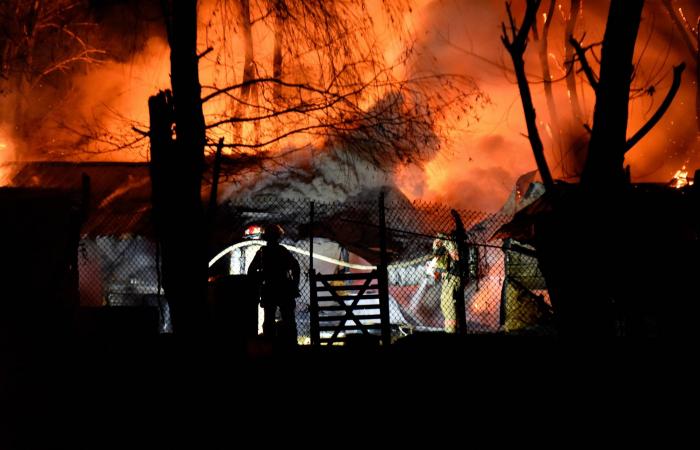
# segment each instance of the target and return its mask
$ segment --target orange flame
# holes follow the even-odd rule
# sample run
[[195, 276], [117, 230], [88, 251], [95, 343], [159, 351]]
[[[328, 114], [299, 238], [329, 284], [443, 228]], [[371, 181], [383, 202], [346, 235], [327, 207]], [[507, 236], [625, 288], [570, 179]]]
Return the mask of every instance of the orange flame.
[[[536, 168], [527, 139], [519, 96], [504, 50], [498, 38], [499, 24], [506, 19], [503, 3], [485, 0], [466, 2], [436, 2], [428, 0], [415, 0], [403, 19], [416, 41], [411, 64], [397, 67], [395, 75], [400, 77], [405, 72], [425, 73], [431, 70], [472, 76], [491, 100], [476, 120], [467, 113], [456, 113], [448, 119], [454, 128], [450, 133], [453, 142], [443, 142], [436, 158], [423, 165], [400, 166], [391, 177], [408, 197], [447, 202], [462, 207], [497, 210], [510, 194], [517, 177]], [[147, 98], [159, 90], [169, 87], [169, 50], [166, 42], [154, 36], [146, 45], [144, 50], [127, 63], [106, 62], [73, 79], [72, 110], [76, 117], [99, 118], [110, 136], [135, 136], [131, 129], [136, 121], [140, 130], [148, 129]], [[564, 173], [562, 160], [572, 150], [557, 140], [570, 129], [582, 130], [580, 121], [572, 119], [571, 98], [575, 92], [584, 110], [584, 121], [590, 126], [595, 96], [575, 66], [578, 82], [576, 91], [570, 92], [562, 78], [566, 72], [563, 39], [565, 23], [570, 13], [567, 4], [559, 3], [553, 17], [541, 16], [551, 21], [549, 56], [553, 93], [562, 127], [558, 130], [550, 118], [543, 90], [537, 52], [531, 49], [526, 53], [528, 74], [551, 170], [558, 176]], [[682, 100], [694, 97], [693, 83], [685, 83], [663, 121], [627, 155], [625, 162], [631, 165], [633, 179], [666, 183], [672, 172], [684, 161], [689, 167], [697, 166], [698, 155], [689, 160], [684, 152], [691, 151], [687, 134], [695, 131], [695, 124], [689, 120], [692, 102]], [[199, 52], [211, 47], [216, 49], [200, 60], [200, 80], [203, 86], [218, 87], [240, 83], [244, 51], [234, 12], [212, 13], [225, 2], [207, 0], [200, 3]], [[638, 45], [640, 61], [635, 81], [639, 89], [646, 79], [658, 88], [655, 97], [640, 95], [630, 107], [630, 130], [639, 129], [646, 121], [670, 83], [670, 64], [685, 57], [686, 49], [679, 45], [670, 48], [664, 34], [650, 27], [671, 27], [663, 21], [644, 21], [638, 42], [650, 42], [649, 46]], [[385, 59], [393, 61], [409, 50], [389, 29], [380, 13], [381, 0], [367, 0], [377, 37], [371, 42]], [[234, 130], [228, 126], [210, 130], [209, 138], [215, 142], [222, 136], [228, 144], [234, 140], [253, 145], [260, 136], [279, 134], [288, 123], [262, 120], [257, 127], [247, 123]], [[147, 141], [143, 138], [141, 147], [129, 151], [107, 152], [103, 144], [93, 143], [72, 153], [79, 159], [144, 160], [148, 156]], [[253, 28], [256, 70], [271, 74], [273, 31], [260, 19]], [[592, 4], [576, 32], [577, 37], [586, 32], [586, 44], [602, 41], [606, 9]], [[273, 151], [306, 146], [317, 147], [323, 145], [323, 136], [296, 134], [281, 140]], [[205, 104], [206, 120], [213, 121], [225, 113], [230, 115], [231, 103], [222, 96]], [[0, 163], [14, 160], [15, 149], [9, 135], [0, 132]], [[293, 82], [320, 77], [310, 55], [307, 73], [284, 74]], [[686, 183], [687, 173], [684, 167], [675, 177], [676, 184]], [[377, 99], [369, 97], [358, 100], [363, 109], [369, 108]], [[27, 143], [15, 143], [16, 149], [24, 149]], [[228, 28], [222, 28], [218, 21], [229, 23]], [[696, 12], [687, 8], [683, 16]], [[203, 96], [212, 91], [204, 88]], [[599, 56], [598, 47], [591, 50]]]
[[694, 185], [694, 180], [688, 180], [688, 172], [684, 164], [681, 169], [677, 170], [672, 179], [669, 186], [678, 189], [680, 189], [686, 186]]

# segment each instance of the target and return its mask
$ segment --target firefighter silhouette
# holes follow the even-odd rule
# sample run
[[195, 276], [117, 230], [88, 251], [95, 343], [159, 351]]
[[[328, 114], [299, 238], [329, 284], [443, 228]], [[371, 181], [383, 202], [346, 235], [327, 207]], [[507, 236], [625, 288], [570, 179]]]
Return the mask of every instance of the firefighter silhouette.
[[[300, 268], [298, 262], [291, 253], [279, 243], [284, 233], [280, 225], [265, 226], [262, 237], [268, 244], [260, 248], [255, 255], [248, 269], [248, 273], [257, 289], [260, 303], [264, 311], [263, 335], [267, 337], [278, 338], [282, 341], [292, 344], [296, 344], [297, 334], [295, 314], [296, 299], [299, 295]], [[278, 308], [281, 316], [281, 323], [275, 322]]]

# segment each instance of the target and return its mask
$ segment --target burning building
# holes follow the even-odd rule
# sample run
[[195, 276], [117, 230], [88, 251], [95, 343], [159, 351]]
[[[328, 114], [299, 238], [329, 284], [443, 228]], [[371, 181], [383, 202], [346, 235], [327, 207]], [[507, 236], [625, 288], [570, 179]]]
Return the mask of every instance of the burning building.
[[[383, 185], [396, 186], [409, 200], [435, 200], [466, 209], [497, 211], [510, 193], [514, 179], [534, 168], [520, 113], [513, 107], [520, 93], [513, 87], [510, 69], [499, 62], [504, 53], [497, 29], [507, 18], [501, 2], [355, 2], [200, 2], [198, 27], [190, 36], [190, 60], [198, 77], [194, 105], [202, 105], [199, 135], [190, 141], [202, 146], [187, 165], [195, 172], [223, 176], [218, 204], [260, 194], [318, 201], [353, 201]], [[0, 7], [0, 19], [7, 20], [8, 37], [2, 37], [0, 159], [127, 160], [139, 162], [104, 165], [88, 163], [30, 163], [13, 176], [3, 172], [0, 176], [20, 186], [60, 186], [59, 177], [29, 175], [43, 164], [79, 184], [81, 164], [89, 175], [91, 215], [84, 227], [84, 254], [103, 261], [86, 270], [81, 279], [109, 271], [111, 255], [129, 255], [132, 250], [122, 247], [125, 235], [150, 247], [147, 254], [159, 254], [144, 223], [149, 189], [145, 161], [150, 154], [147, 98], [169, 85], [171, 59], [174, 15], [152, 2], [142, 2], [158, 19], [149, 25], [134, 20], [134, 47], [122, 43], [124, 23], [113, 19], [118, 8], [128, 9], [130, 2], [90, 2], [92, 7], [75, 16], [60, 11], [62, 29], [42, 5], [11, 1]], [[599, 57], [597, 41], [602, 40], [609, 2], [593, 0], [564, 4], [550, 2], [533, 16], [530, 51], [524, 55], [525, 69], [535, 95], [538, 118], [527, 133], [538, 129], [544, 138], [545, 154], [555, 178], [576, 183], [586, 156], [595, 91], [596, 75], [577, 70], [583, 57], [576, 58], [568, 35], [588, 37], [583, 44], [591, 62]], [[649, 44], [637, 47], [629, 130], [639, 130], [659, 103], [657, 94], [677, 82], [670, 69], [693, 46], [692, 19], [697, 5], [687, 0], [646, 5], [639, 40]], [[690, 101], [676, 101], [649, 135], [624, 157], [631, 182], [674, 179], [674, 186], [682, 188], [689, 181], [683, 168], [697, 166], [698, 124], [686, 118], [698, 115]], [[141, 284], [139, 275], [120, 267], [108, 284], [81, 290], [86, 305], [125, 301], [132, 293], [146, 297], [160, 294], [160, 281]], [[162, 135], [169, 142], [188, 136], [186, 120], [175, 125], [167, 113]], [[698, 82], [677, 85], [680, 100], [694, 97]], [[87, 16], [97, 24], [89, 34], [74, 28]], [[145, 272], [157, 274], [157, 256], [145, 257]], [[515, 2], [511, 13], [520, 18], [527, 2]], [[42, 34], [51, 29], [65, 30], [65, 40]], [[440, 232], [416, 225], [417, 233], [428, 236]], [[392, 275], [397, 281], [410, 279], [399, 268]], [[348, 238], [333, 240], [352, 253]], [[194, 199], [202, 187], [192, 182]], [[109, 224], [99, 216], [110, 210]], [[20, 26], [36, 22], [41, 27]]]

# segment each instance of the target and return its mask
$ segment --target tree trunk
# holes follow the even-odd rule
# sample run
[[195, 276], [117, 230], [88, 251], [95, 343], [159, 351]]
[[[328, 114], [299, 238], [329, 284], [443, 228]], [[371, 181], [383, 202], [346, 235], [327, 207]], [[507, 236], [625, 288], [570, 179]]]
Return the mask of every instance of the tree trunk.
[[699, 308], [693, 300], [698, 294], [687, 282], [700, 264], [696, 257], [698, 245], [698, 191], [624, 189], [625, 178], [623, 164], [625, 151], [655, 123], [675, 94], [683, 65], [674, 68], [674, 84], [656, 114], [628, 142], [627, 127], [629, 95], [633, 66], [634, 47], [641, 19], [644, 0], [612, 0], [603, 43], [600, 76], [596, 84], [596, 102], [590, 146], [580, 186], [563, 186], [544, 193], [552, 208], [546, 208], [534, 218], [534, 244], [562, 336], [593, 342], [591, 338], [617, 336], [687, 336], [695, 332], [693, 322]]
[[581, 183], [583, 187], [601, 192], [622, 187], [625, 182], [623, 163], [626, 148], [629, 94], [634, 67], [633, 62], [634, 49], [640, 23], [644, 0], [612, 0], [607, 21], [602, 50], [600, 77], [598, 86], [592, 133], [587, 160], [582, 174]]
[[553, 212], [541, 216], [535, 226], [536, 246], [541, 269], [545, 277], [560, 330], [563, 335], [578, 338], [633, 333], [638, 331], [620, 331], [619, 326], [641, 329], [637, 318], [650, 302], [640, 289], [641, 283], [633, 283], [635, 273], [648, 273], [652, 266], [639, 243], [643, 241], [638, 231], [644, 223], [634, 223], [642, 213], [621, 188], [625, 180], [623, 162], [627, 141], [627, 125], [629, 93], [633, 68], [633, 53], [644, 0], [612, 0], [604, 38], [599, 82], [596, 89], [596, 102], [591, 140], [581, 183], [581, 190], [563, 191], [561, 197], [549, 196], [554, 205]]
[[[148, 100], [151, 119], [151, 170], [155, 223], [162, 250], [163, 272], [163, 286], [170, 305], [174, 331], [179, 334], [194, 336], [203, 331], [206, 319], [206, 292], [207, 286], [206, 241], [201, 193], [202, 174], [204, 165], [205, 126], [201, 101], [201, 88], [198, 76], [198, 59], [196, 49], [197, 25], [196, 0], [177, 0], [170, 4], [169, 42], [171, 50], [172, 99], [167, 93], [161, 93]], [[175, 124], [176, 138], [172, 139], [170, 125]]]

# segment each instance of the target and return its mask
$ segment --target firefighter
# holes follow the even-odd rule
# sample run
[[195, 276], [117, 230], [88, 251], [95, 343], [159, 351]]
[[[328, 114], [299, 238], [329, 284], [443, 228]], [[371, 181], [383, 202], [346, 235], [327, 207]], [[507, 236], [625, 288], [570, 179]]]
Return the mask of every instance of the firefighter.
[[433, 241], [432, 248], [435, 261], [435, 279], [441, 281], [440, 304], [444, 319], [444, 327], [445, 331], [452, 333], [456, 332], [457, 320], [455, 304], [455, 295], [458, 291], [460, 286], [458, 261], [459, 255], [456, 243], [443, 233], [438, 233], [437, 238]]
[[[263, 335], [272, 338], [278, 338], [284, 342], [295, 345], [297, 341], [297, 333], [295, 315], [296, 299], [299, 295], [300, 268], [298, 262], [291, 253], [279, 243], [284, 231], [280, 225], [265, 226], [262, 237], [268, 244], [260, 248], [255, 255], [248, 269], [248, 273], [257, 289], [260, 303], [264, 310]], [[281, 322], [278, 328], [276, 321], [276, 312], [279, 307], [281, 318]]]

